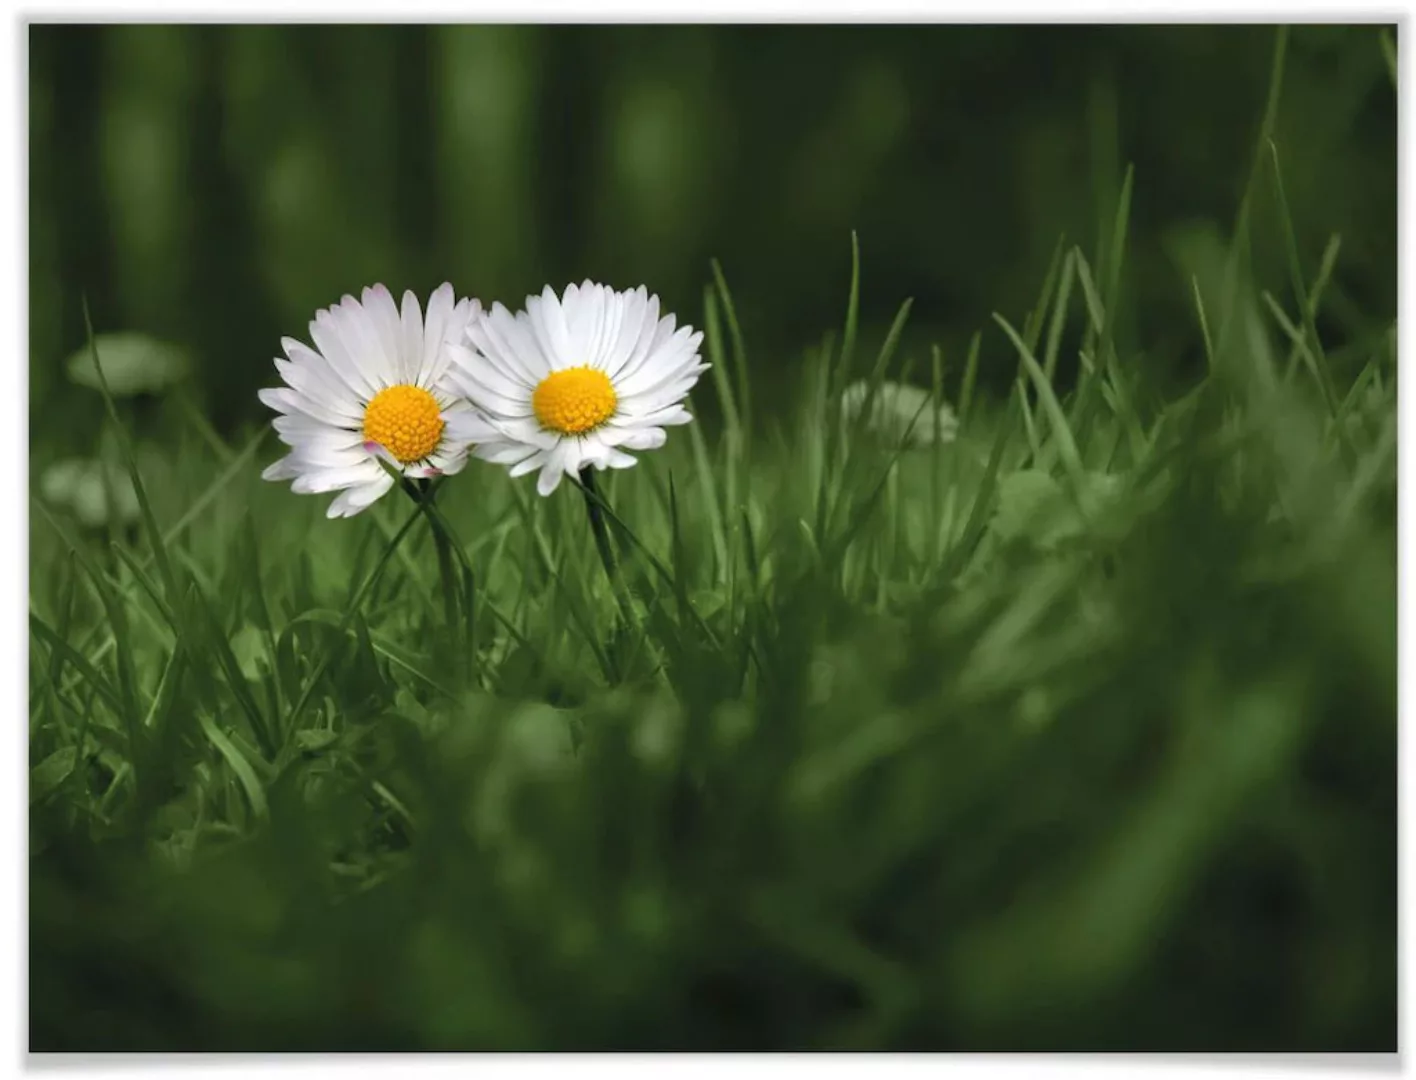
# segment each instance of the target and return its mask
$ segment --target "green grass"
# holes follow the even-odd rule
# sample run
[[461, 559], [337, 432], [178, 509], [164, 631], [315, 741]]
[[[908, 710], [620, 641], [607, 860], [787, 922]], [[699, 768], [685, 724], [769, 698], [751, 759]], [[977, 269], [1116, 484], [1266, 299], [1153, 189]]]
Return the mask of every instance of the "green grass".
[[[714, 265], [701, 319], [714, 368], [695, 393], [718, 420], [678, 430], [634, 469], [601, 477], [627, 597], [615, 598], [573, 485], [548, 498], [480, 463], [436, 491], [438, 513], [457, 541], [453, 569], [442, 574], [427, 517], [396, 492], [353, 521], [326, 521], [324, 502], [258, 480], [274, 437], [228, 446], [196, 415], [157, 459], [118, 445], [141, 482], [138, 525], [96, 533], [33, 501], [30, 658], [30, 1037], [33, 1049], [1395, 1049], [1396, 1033], [1395, 331], [1336, 350], [1318, 339], [1323, 287], [1342, 261], [1297, 248], [1266, 140], [1231, 244], [1199, 236], [1175, 285], [1194, 300], [1193, 344], [1205, 372], [1181, 398], [1163, 399], [1122, 327], [1128, 206], [1145, 181], [1127, 172], [1097, 263], [1063, 242], [1029, 312], [999, 312], [966, 356], [918, 357], [895, 351], [908, 306], [873, 356], [858, 325], [858, 250], [842, 333], [797, 360], [794, 399], [751, 398], [752, 363], [723, 271]], [[959, 405], [958, 440], [905, 450], [840, 421], [838, 392], [857, 376], [936, 385]], [[1256, 283], [1246, 256], [1251, 205], [1277, 206], [1292, 277]]]

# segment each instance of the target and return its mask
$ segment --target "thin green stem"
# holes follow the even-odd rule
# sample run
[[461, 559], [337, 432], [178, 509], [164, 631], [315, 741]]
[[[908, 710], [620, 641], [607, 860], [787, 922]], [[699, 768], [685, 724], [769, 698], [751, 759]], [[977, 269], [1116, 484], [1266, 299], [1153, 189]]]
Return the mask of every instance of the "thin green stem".
[[404, 478], [401, 486], [427, 519], [433, 539], [440, 574], [445, 621], [457, 649], [459, 668], [464, 668], [466, 660], [465, 651], [462, 647], [458, 600], [462, 591], [453, 554], [453, 541], [440, 514], [436, 510], [433, 504], [442, 481], [412, 480]]
[[615, 556], [604, 514], [605, 500], [597, 489], [593, 466], [586, 466], [580, 470], [579, 479], [585, 499], [587, 513], [601, 561], [627, 628], [631, 621], [619, 566]]

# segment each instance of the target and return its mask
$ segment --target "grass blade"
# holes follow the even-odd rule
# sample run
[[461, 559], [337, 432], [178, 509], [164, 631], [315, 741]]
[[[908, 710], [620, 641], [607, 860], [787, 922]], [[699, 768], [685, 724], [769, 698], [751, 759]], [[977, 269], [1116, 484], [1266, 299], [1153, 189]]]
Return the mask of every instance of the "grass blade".
[[733, 302], [720, 264], [715, 258], [710, 264], [731, 337], [737, 382], [737, 391], [744, 436], [749, 437], [752, 426], [751, 392], [747, 356], [740, 327]]
[[992, 316], [1017, 349], [1022, 365], [1033, 383], [1042, 406], [1052, 425], [1052, 435], [1057, 444], [1061, 459], [1073, 482], [1075, 493], [1080, 504], [1086, 484], [1085, 470], [1068, 422], [1050, 382], [1024, 341], [1007, 321], [999, 313]]
[[1337, 397], [1326, 357], [1316, 328], [1315, 317], [1302, 270], [1298, 247], [1283, 183], [1276, 144], [1270, 138], [1268, 145], [1274, 185], [1290, 274], [1290, 281], [1302, 315], [1304, 333], [1307, 339], [1305, 353], [1309, 354], [1313, 362], [1313, 374], [1319, 385], [1330, 414], [1335, 417], [1338, 408]]
[[831, 387], [831, 397], [837, 399], [848, 383], [853, 362], [858, 334], [859, 316], [860, 274], [859, 246], [857, 232], [851, 231], [851, 276], [840, 358], [835, 379]]
[[263, 788], [250, 763], [229, 737], [220, 730], [207, 712], [199, 710], [197, 717], [199, 725], [207, 738], [231, 768], [247, 798], [252, 814], [259, 820], [266, 820], [269, 816], [269, 809]]
[[115, 435], [137, 498], [140, 514], [169, 603], [175, 607], [178, 593], [178, 586], [171, 564], [164, 535], [158, 527], [138, 466], [136, 456], [125, 426], [122, 422], [101, 364], [87, 301], [85, 296], [82, 305], [89, 350], [108, 415], [114, 427]]

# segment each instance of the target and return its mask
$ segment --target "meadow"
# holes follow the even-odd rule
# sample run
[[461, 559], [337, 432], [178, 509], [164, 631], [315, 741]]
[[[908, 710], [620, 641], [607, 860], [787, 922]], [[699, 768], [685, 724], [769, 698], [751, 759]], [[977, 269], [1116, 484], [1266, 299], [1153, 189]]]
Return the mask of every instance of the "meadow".
[[[1396, 1045], [1396, 321], [1331, 309], [1342, 244], [1306, 242], [1323, 222], [1294, 223], [1275, 125], [1287, 37], [1280, 31], [1228, 226], [1184, 233], [1171, 307], [1138, 309], [1132, 207], [1147, 178], [1124, 168], [1094, 236], [1057, 240], [1025, 306], [985, 312], [963, 343], [932, 347], [911, 337], [912, 303], [878, 329], [861, 323], [873, 283], [870, 233], [841, 235], [839, 259], [820, 269], [838, 295], [839, 315], [792, 351], [759, 349], [739, 315], [754, 300], [717, 261], [701, 267], [702, 291], [678, 318], [703, 330], [706, 373], [688, 405], [698, 418], [628, 470], [599, 474], [598, 501], [567, 482], [548, 499], [491, 464], [388, 495], [355, 519], [326, 520], [326, 502], [259, 479], [278, 446], [263, 420], [225, 431], [164, 375], [160, 345], [95, 324], [67, 369], [73, 392], [103, 402], [103, 467], [35, 491], [30, 504], [30, 1042], [32, 1050], [1394, 1050]], [[1142, 345], [1152, 317], [1195, 358], [1188, 380], [1155, 380]], [[891, 384], [928, 390], [924, 406], [892, 411]], [[599, 550], [587, 506], [601, 510], [610, 550]]]

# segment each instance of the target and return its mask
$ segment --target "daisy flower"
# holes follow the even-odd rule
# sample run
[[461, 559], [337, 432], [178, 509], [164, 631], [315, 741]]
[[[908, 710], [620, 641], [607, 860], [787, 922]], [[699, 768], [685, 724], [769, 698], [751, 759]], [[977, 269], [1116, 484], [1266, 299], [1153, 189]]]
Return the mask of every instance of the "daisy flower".
[[897, 444], [903, 440], [905, 446], [911, 448], [928, 448], [939, 442], [953, 442], [957, 435], [958, 422], [950, 406], [944, 402], [933, 402], [931, 393], [915, 386], [888, 381], [881, 382], [871, 403], [869, 415], [862, 418], [870, 388], [866, 381], [856, 381], [842, 393], [841, 408], [842, 422], [850, 430], [860, 423], [864, 430]]
[[470, 348], [453, 346], [453, 380], [474, 410], [449, 422], [458, 437], [476, 444], [473, 456], [508, 467], [513, 477], [539, 470], [538, 490], [543, 497], [554, 491], [562, 478], [593, 465], [596, 469], [632, 467], [636, 459], [626, 452], [654, 449], [664, 445], [667, 426], [689, 423], [692, 418], [681, 403], [706, 367], [697, 353], [703, 335], [687, 326], [676, 329], [673, 314], [660, 316], [660, 301], [643, 287], [623, 293], [588, 281], [567, 287], [560, 298], [549, 288], [527, 300], [525, 309], [514, 316], [498, 302], [466, 326]]
[[466, 464], [467, 444], [452, 432], [458, 415], [471, 409], [447, 382], [452, 344], [461, 340], [469, 320], [482, 311], [478, 300], [456, 300], [451, 284], [444, 284], [431, 295], [425, 318], [412, 291], [404, 293], [401, 312], [383, 284], [364, 289], [361, 301], [346, 295], [340, 304], [318, 312], [309, 327], [314, 349], [292, 338], [281, 339], [287, 359], [273, 361], [285, 385], [260, 391], [260, 400], [279, 414], [273, 426], [292, 451], [262, 472], [264, 480], [293, 480], [292, 491], [303, 494], [339, 492], [327, 510], [328, 517], [352, 517], [390, 490], [395, 481], [380, 459], [408, 478], [423, 478], [456, 473]]

